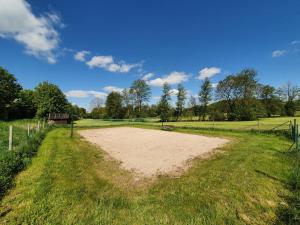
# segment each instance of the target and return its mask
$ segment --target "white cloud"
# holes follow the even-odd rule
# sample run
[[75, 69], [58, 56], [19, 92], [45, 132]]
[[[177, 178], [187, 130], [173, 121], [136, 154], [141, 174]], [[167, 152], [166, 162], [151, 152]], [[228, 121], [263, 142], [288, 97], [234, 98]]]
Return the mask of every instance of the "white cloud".
[[75, 56], [74, 54], [74, 59], [78, 61], [84, 62], [85, 60], [86, 55], [90, 54], [90, 52], [88, 51], [78, 51], [80, 52], [76, 52]]
[[175, 71], [161, 78], [158, 78], [151, 80], [150, 79], [147, 83], [152, 86], [157, 86], [159, 87], [163, 86], [164, 83], [168, 83], [170, 85], [181, 83], [187, 81], [189, 76], [185, 73], [183, 72], [179, 72]]
[[286, 50], [276, 50], [272, 52], [272, 57], [275, 58], [283, 56], [287, 54], [289, 52]]
[[104, 68], [110, 64], [114, 63], [113, 62], [113, 57], [111, 56], [95, 56], [89, 61], [85, 63], [91, 68], [97, 67], [100, 68]]
[[219, 83], [212, 83], [212, 88], [217, 88], [218, 84]]
[[207, 67], [199, 71], [199, 75], [198, 75], [197, 79], [202, 80], [204, 80], [206, 78], [210, 78], [220, 73], [221, 71], [221, 69], [216, 67], [212, 67], [208, 68]]
[[142, 78], [142, 80], [148, 81], [146, 80], [148, 80], [154, 76], [154, 73], [149, 73], [145, 74]]
[[106, 99], [107, 93], [91, 90], [90, 91], [80, 90], [71, 90], [67, 92], [64, 94], [68, 97], [79, 98], [84, 98], [92, 96], [104, 99], [105, 97]]
[[122, 92], [123, 90], [123, 88], [121, 88], [113, 86], [107, 86], [103, 88], [104, 91], [109, 92]]
[[50, 63], [56, 63], [56, 56], [54, 52], [58, 46], [59, 42], [59, 34], [55, 28], [56, 25], [63, 28], [60, 18], [54, 13], [49, 13], [39, 16], [34, 15], [31, 10], [31, 6], [24, 0], [0, 0], [0, 37], [4, 38], [13, 39], [18, 42], [25, 46], [25, 53], [40, 58], [46, 59]]
[[91, 58], [91, 60], [86, 62], [87, 65], [91, 68], [101, 68], [106, 70], [110, 72], [114, 72], [127, 73], [132, 69], [137, 67], [141, 67], [141, 65], [140, 63], [134, 64], [128, 64], [122, 61], [117, 63], [115, 62], [113, 57], [111, 56], [95, 56]]
[[300, 44], [300, 40], [295, 40], [290, 43], [293, 45]]

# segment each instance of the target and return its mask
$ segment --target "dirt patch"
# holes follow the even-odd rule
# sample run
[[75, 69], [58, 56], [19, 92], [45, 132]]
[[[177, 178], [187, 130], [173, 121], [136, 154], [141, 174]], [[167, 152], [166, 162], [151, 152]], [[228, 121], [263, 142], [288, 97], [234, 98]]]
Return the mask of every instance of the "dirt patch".
[[121, 162], [121, 166], [127, 170], [130, 170], [138, 174], [149, 177], [159, 174], [169, 174], [175, 171], [182, 171], [193, 158], [207, 154], [229, 142], [229, 140], [223, 138], [211, 137], [173, 132], [137, 128], [120, 127], [116, 128], [110, 128], [83, 130], [79, 131], [80, 135], [92, 143], [97, 144], [112, 157]]

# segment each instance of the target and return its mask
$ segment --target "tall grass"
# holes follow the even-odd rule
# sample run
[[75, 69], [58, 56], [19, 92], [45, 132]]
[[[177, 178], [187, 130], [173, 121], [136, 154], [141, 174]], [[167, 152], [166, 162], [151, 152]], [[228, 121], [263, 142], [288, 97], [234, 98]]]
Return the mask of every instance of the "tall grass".
[[[17, 122], [9, 123], [1, 122], [0, 125], [0, 173], [0, 198], [4, 195], [7, 190], [11, 187], [13, 183], [13, 179], [16, 174], [28, 165], [32, 158], [36, 153], [41, 142], [45, 136], [49, 128], [42, 130], [39, 132], [32, 132], [28, 137], [27, 132], [24, 126], [25, 121], [21, 122]], [[8, 149], [8, 127], [13, 124], [13, 148], [10, 152]], [[33, 121], [26, 121], [26, 125], [29, 122]]]

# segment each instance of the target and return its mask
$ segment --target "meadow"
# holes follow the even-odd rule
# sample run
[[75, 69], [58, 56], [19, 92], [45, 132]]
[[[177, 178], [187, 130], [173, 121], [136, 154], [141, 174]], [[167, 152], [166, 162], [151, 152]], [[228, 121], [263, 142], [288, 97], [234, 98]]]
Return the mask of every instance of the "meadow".
[[[74, 137], [70, 139], [70, 130], [66, 128], [57, 128], [48, 133], [31, 165], [16, 177], [15, 186], [1, 201], [0, 222], [12, 224], [186, 224], [287, 224], [290, 220], [292, 212], [298, 211], [294, 201], [290, 202], [295, 196], [292, 188], [298, 185], [296, 176], [293, 172], [298, 162], [293, 152], [289, 151], [291, 141], [285, 137], [274, 135], [232, 131], [189, 129], [175, 128], [174, 132], [180, 132], [210, 136], [225, 137], [232, 140], [231, 144], [225, 146], [219, 152], [207, 159], [194, 159], [192, 168], [179, 177], [160, 176], [153, 180], [143, 179], [137, 181], [130, 172], [119, 168], [119, 163], [108, 158], [104, 151], [82, 139], [76, 132]], [[159, 129], [159, 122], [130, 122], [118, 121], [83, 120], [75, 122], [79, 129], [84, 129], [96, 126], [103, 127], [116, 125], [139, 127], [149, 129]], [[273, 121], [265, 120], [268, 128], [281, 123], [292, 118], [278, 118]], [[244, 126], [250, 122], [233, 122], [227, 127]], [[176, 126], [183, 122], [171, 123]], [[205, 122], [195, 122], [202, 126]], [[290, 179], [293, 173], [295, 178]]]
[[[244, 130], [248, 131], [253, 130], [265, 130], [265, 131], [274, 129], [275, 130], [288, 130], [291, 122], [298, 118], [300, 122], [300, 117], [276, 117], [274, 118], [263, 118], [259, 120], [255, 121], [185, 121], [169, 122], [165, 122], [164, 125], [168, 125], [176, 127], [199, 128], [216, 129], [239, 130], [243, 131]], [[126, 119], [128, 120], [113, 120], [91, 119], [85, 119], [79, 120], [75, 122], [75, 126], [80, 127], [97, 127], [118, 125], [139, 125], [144, 124], [154, 126], [160, 126], [162, 125], [159, 119], [153, 118], [146, 118], [142, 121]]]

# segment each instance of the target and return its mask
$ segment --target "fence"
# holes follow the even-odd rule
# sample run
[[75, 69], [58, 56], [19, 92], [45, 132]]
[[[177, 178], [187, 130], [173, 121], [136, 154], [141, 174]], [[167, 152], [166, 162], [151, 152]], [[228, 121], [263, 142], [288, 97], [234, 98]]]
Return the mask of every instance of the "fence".
[[300, 143], [299, 130], [299, 126], [296, 119], [295, 119], [293, 123], [291, 121], [291, 138], [293, 142], [293, 145], [295, 145], [295, 149], [298, 150], [300, 150]]
[[9, 150], [9, 151], [13, 150], [13, 148], [19, 144], [20, 144], [26, 140], [26, 138], [30, 137], [34, 134], [39, 132], [44, 129], [47, 125], [44, 119], [43, 121], [31, 122], [25, 123], [27, 122], [19, 123], [13, 123], [8, 125], [4, 125], [0, 127], [0, 149], [5, 150]]

